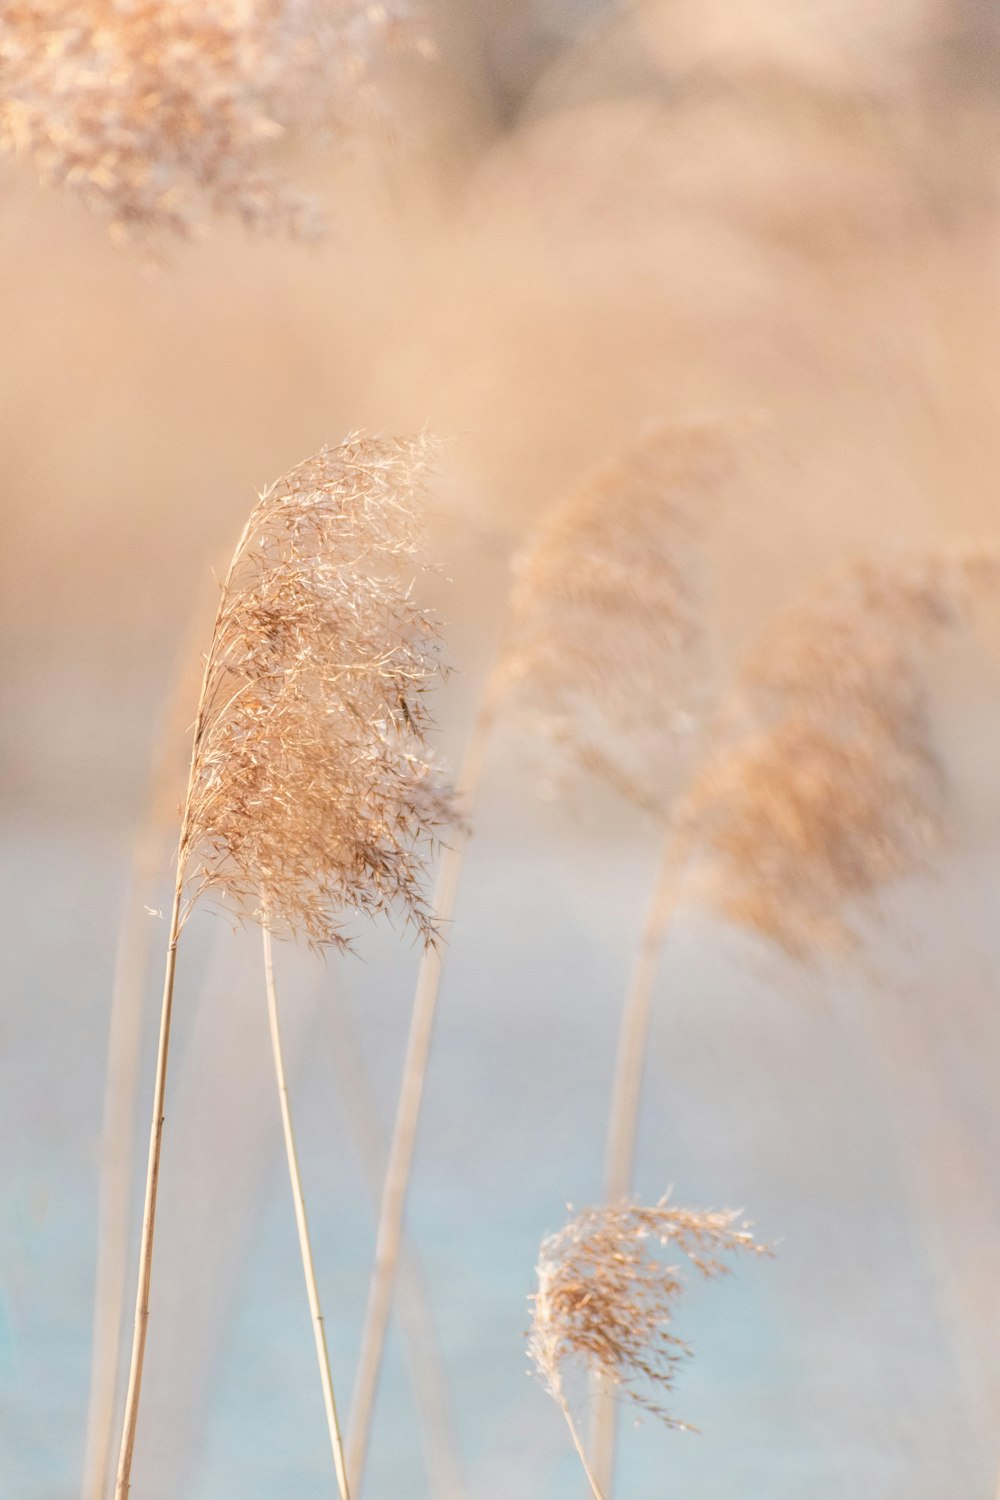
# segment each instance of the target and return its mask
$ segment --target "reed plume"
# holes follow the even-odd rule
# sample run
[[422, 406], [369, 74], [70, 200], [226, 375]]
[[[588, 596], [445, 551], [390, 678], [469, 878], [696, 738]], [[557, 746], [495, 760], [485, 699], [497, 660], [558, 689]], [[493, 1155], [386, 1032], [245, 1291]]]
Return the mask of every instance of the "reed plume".
[[0, 146], [30, 160], [44, 184], [65, 186], [108, 217], [119, 235], [143, 235], [163, 231], [187, 236], [206, 217], [232, 214], [250, 228], [311, 236], [322, 230], [321, 216], [313, 200], [292, 190], [267, 164], [267, 149], [302, 110], [302, 99], [330, 112], [335, 89], [343, 96], [356, 87], [375, 33], [364, 9], [352, 0], [339, 0], [327, 11], [312, 0], [22, 0], [11, 0], [0, 12]]
[[190, 773], [181, 823], [158, 1052], [133, 1346], [116, 1499], [127, 1497], [144, 1358], [167, 1064], [178, 939], [198, 898], [208, 893], [262, 926], [269, 1015], [288, 1161], [332, 1446], [342, 1500], [349, 1490], [316, 1287], [283, 1067], [271, 951], [272, 930], [304, 934], [314, 946], [349, 947], [345, 910], [369, 915], [399, 907], [429, 941], [435, 929], [422, 891], [423, 853], [451, 816], [451, 802], [426, 755], [424, 691], [440, 671], [435, 626], [412, 599], [405, 572], [418, 543], [420, 496], [428, 459], [428, 440], [385, 440], [357, 435], [301, 464], [264, 492], [243, 530], [223, 585], [194, 728]]
[[656, 1255], [655, 1248], [680, 1251], [701, 1274], [710, 1278], [727, 1273], [726, 1255], [741, 1251], [766, 1252], [737, 1213], [674, 1208], [665, 1197], [649, 1208], [628, 1201], [583, 1212], [541, 1243], [528, 1351], [542, 1382], [562, 1410], [596, 1500], [605, 1495], [585, 1453], [565, 1390], [564, 1367], [574, 1365], [670, 1427], [687, 1427], [672, 1415], [667, 1404], [678, 1363], [692, 1351], [672, 1330], [673, 1311], [686, 1283], [681, 1268]]
[[732, 919], [761, 933], [799, 959], [826, 948], [843, 949], [853, 942], [852, 916], [894, 879], [920, 871], [940, 846], [947, 826], [947, 788], [932, 736], [927, 703], [927, 658], [936, 637], [969, 624], [976, 606], [1000, 585], [1000, 550], [991, 546], [959, 546], [905, 556], [895, 563], [857, 565], [809, 600], [779, 615], [747, 662], [722, 722], [726, 727], [722, 745], [708, 758], [677, 809], [677, 831], [691, 852], [700, 855], [690, 886]]
[[[720, 469], [721, 449], [713, 433], [698, 427], [661, 424], [648, 430], [575, 486], [539, 524], [518, 566], [503, 645], [483, 692], [457, 782], [457, 804], [467, 819], [475, 800], [497, 714], [502, 707], [518, 708], [574, 761], [599, 772], [645, 807], [662, 801], [664, 758], [687, 734], [702, 685], [694, 665], [702, 633], [697, 568], [702, 507], [708, 500], [708, 480]], [[421, 964], [384, 1187], [375, 1258], [351, 1412], [349, 1458], [353, 1485], [360, 1489], [401, 1244], [406, 1202], [443, 968], [443, 951], [437, 945], [426, 950]], [[453, 916], [468, 828], [459, 829], [442, 856], [433, 909], [443, 924]], [[615, 750], [624, 724], [635, 752], [631, 766]]]
[[[694, 781], [677, 815], [678, 834], [691, 854], [689, 888], [727, 918], [762, 936], [801, 964], [851, 952], [860, 940], [860, 919], [878, 913], [879, 899], [891, 881], [927, 870], [945, 845], [951, 825], [950, 791], [934, 738], [930, 709], [929, 659], [939, 638], [971, 628], [979, 607], [996, 598], [1000, 577], [1000, 548], [991, 545], [942, 548], [851, 570], [777, 618], [747, 663], [723, 719], [724, 738]], [[976, 1138], [969, 1136], [942, 1089], [937, 1048], [922, 1032], [918, 1012], [883, 984], [874, 1002], [858, 1008], [867, 1058], [881, 1073], [881, 1092], [934, 1148], [914, 1153], [912, 1136], [904, 1138], [901, 1160], [912, 1199], [921, 1211], [930, 1254], [937, 1268], [943, 1323], [963, 1362], [996, 1304], [990, 1258], [966, 1235], [954, 1236], [954, 1224], [979, 1224], [991, 1191]], [[984, 1393], [983, 1436], [994, 1441], [996, 1383]], [[981, 1386], [984, 1367], [973, 1359], [974, 1379]]]
[[641, 807], [664, 812], [671, 759], [686, 744], [706, 702], [707, 690], [703, 544], [713, 505], [713, 487], [727, 465], [719, 435], [704, 426], [664, 424], [653, 427], [580, 482], [542, 519], [517, 565], [509, 637], [501, 679], [514, 707], [527, 716], [534, 732], [552, 744], [566, 762], [599, 777]]

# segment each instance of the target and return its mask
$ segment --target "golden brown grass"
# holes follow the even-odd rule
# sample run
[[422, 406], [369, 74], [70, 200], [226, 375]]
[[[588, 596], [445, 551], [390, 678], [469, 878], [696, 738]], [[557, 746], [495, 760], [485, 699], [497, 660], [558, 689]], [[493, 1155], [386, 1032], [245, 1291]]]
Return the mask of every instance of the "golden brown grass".
[[605, 1383], [617, 1394], [674, 1428], [688, 1425], [673, 1417], [667, 1405], [677, 1364], [692, 1351], [672, 1330], [673, 1312], [686, 1283], [680, 1267], [656, 1254], [656, 1249], [680, 1252], [704, 1277], [716, 1277], [728, 1271], [725, 1256], [741, 1251], [765, 1253], [737, 1213], [676, 1208], [665, 1198], [649, 1208], [629, 1202], [586, 1210], [541, 1243], [528, 1351], [543, 1382], [563, 1412], [596, 1498], [602, 1500], [602, 1489], [589, 1464], [573, 1418], [564, 1385], [564, 1367], [574, 1365]]
[[587, 772], [596, 774], [641, 806], [663, 811], [671, 755], [685, 745], [705, 698], [707, 642], [702, 555], [706, 525], [714, 509], [716, 482], [726, 467], [726, 452], [718, 434], [705, 427], [662, 424], [647, 431], [572, 488], [540, 522], [519, 562], [511, 605], [511, 632], [503, 669], [504, 686], [542, 734]]
[[873, 901], [890, 880], [919, 871], [940, 845], [947, 821], [947, 788], [933, 742], [927, 702], [927, 662], [936, 636], [970, 624], [977, 605], [1000, 583], [1000, 552], [993, 546], [945, 548], [907, 556], [894, 563], [859, 565], [776, 619], [748, 660], [728, 710], [730, 739], [704, 765], [678, 808], [676, 824], [689, 850], [706, 855], [692, 886], [729, 917], [756, 930], [801, 959], [821, 948], [849, 946], [858, 909]]
[[0, 13], [0, 145], [30, 160], [44, 183], [64, 185], [107, 216], [123, 235], [164, 231], [186, 234], [209, 215], [234, 215], [250, 228], [310, 236], [321, 230], [321, 217], [314, 201], [293, 191], [267, 163], [267, 149], [302, 108], [331, 112], [334, 88], [355, 88], [372, 28], [360, 6], [336, 0], [327, 9], [306, 0], [14, 0]]
[[333, 1453], [342, 1500], [348, 1500], [349, 1489], [310, 1249], [281, 1053], [271, 947], [271, 923], [320, 945], [346, 946], [344, 908], [371, 914], [399, 906], [429, 940], [434, 927], [422, 893], [422, 853], [451, 813], [450, 796], [439, 786], [425, 750], [423, 691], [440, 669], [433, 621], [414, 603], [402, 565], [411, 564], [419, 535], [420, 498], [428, 460], [428, 441], [354, 437], [300, 465], [264, 492], [243, 530], [223, 585], [194, 728], [190, 774], [181, 825], [158, 1047], [133, 1346], [116, 1499], [128, 1494], [144, 1359], [177, 944], [197, 897], [209, 891], [262, 925], [270, 1023], [289, 1166]]

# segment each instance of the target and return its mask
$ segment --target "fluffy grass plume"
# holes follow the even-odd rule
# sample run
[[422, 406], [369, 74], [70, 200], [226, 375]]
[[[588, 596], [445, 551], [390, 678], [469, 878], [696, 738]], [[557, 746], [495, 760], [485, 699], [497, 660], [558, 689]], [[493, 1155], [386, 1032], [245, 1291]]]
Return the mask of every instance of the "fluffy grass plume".
[[199, 221], [217, 214], [234, 215], [251, 228], [311, 236], [321, 229], [321, 216], [312, 200], [293, 191], [266, 163], [267, 147], [304, 108], [329, 112], [335, 91], [350, 92], [364, 68], [379, 13], [352, 0], [333, 0], [325, 7], [312, 0], [11, 0], [0, 9], [0, 145], [32, 161], [43, 183], [63, 185], [109, 216], [120, 234], [189, 233]]
[[663, 424], [649, 430], [570, 491], [542, 520], [517, 566], [502, 683], [538, 729], [572, 761], [598, 775], [638, 804], [663, 811], [669, 755], [689, 736], [704, 696], [706, 654], [704, 583], [701, 566], [704, 531], [713, 506], [713, 486], [725, 466], [719, 437], [706, 428]]
[[843, 948], [853, 941], [850, 908], [872, 901], [887, 881], [919, 871], [940, 845], [948, 813], [943, 770], [934, 749], [927, 703], [927, 657], [936, 635], [970, 625], [976, 605], [1000, 585], [1000, 552], [995, 546], [966, 546], [914, 554], [894, 564], [856, 566], [810, 599], [779, 616], [747, 663], [730, 708], [732, 722], [743, 729], [705, 763], [679, 808], [677, 822], [685, 841], [706, 855], [694, 884], [727, 916], [758, 931], [800, 959], [823, 947]]
[[413, 600], [402, 561], [410, 562], [419, 534], [419, 492], [428, 449], [425, 441], [390, 442], [357, 437], [298, 466], [264, 493], [249, 520], [226, 584], [208, 662], [180, 857], [190, 872], [190, 902], [208, 890], [249, 916], [266, 908], [271, 926], [305, 934], [314, 944], [344, 946], [344, 909], [373, 915], [399, 906], [427, 938], [434, 932], [422, 885], [427, 845], [451, 816], [450, 795], [442, 790], [425, 749], [425, 690], [439, 675], [438, 636], [432, 620]]
[[412, 599], [406, 574], [418, 542], [421, 492], [428, 459], [428, 440], [386, 440], [357, 435], [293, 469], [261, 495], [238, 542], [222, 589], [195, 722], [189, 780], [181, 824], [158, 1047], [132, 1355], [116, 1495], [127, 1500], [144, 1358], [177, 946], [184, 923], [199, 896], [210, 892], [262, 925], [270, 1023], [290, 1175], [339, 1488], [348, 1500], [348, 1485], [312, 1262], [281, 1053], [271, 947], [271, 928], [304, 934], [315, 946], [345, 946], [344, 909], [373, 914], [399, 906], [429, 940], [435, 930], [423, 896], [423, 852], [451, 813], [451, 797], [438, 783], [425, 749], [423, 691], [439, 671], [437, 635], [432, 622]]
[[679, 1252], [704, 1276], [715, 1277], [727, 1272], [726, 1256], [739, 1252], [764, 1253], [748, 1226], [733, 1212], [675, 1208], [665, 1198], [649, 1208], [626, 1201], [613, 1206], [584, 1210], [556, 1233], [542, 1240], [528, 1349], [541, 1380], [562, 1410], [596, 1496], [602, 1493], [589, 1466], [570, 1411], [564, 1383], [564, 1368], [571, 1364], [609, 1384], [613, 1391], [674, 1428], [687, 1426], [673, 1417], [667, 1404], [677, 1363], [692, 1351], [672, 1330], [673, 1312], [685, 1285], [682, 1269], [656, 1251]]

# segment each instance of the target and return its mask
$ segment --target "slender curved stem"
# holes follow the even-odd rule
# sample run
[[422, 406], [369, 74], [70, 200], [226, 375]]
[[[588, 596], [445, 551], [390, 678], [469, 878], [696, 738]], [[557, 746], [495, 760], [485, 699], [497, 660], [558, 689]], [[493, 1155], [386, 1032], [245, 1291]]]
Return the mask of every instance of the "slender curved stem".
[[[465, 1500], [467, 1490], [462, 1470], [447, 1375], [441, 1353], [430, 1294], [420, 1257], [404, 1235], [398, 1271], [397, 1310], [407, 1355], [424, 1448], [429, 1492], [438, 1500]], [[378, 1213], [386, 1165], [387, 1148], [367, 1066], [342, 997], [335, 993], [321, 1011], [329, 1031], [338, 1087], [375, 1213]]]
[[155, 829], [145, 828], [137, 844], [118, 944], [111, 1006], [102, 1130], [92, 1352], [82, 1500], [105, 1500], [112, 1460], [116, 1398], [119, 1384], [119, 1349], [125, 1306], [129, 1228], [129, 1207], [142, 1020], [142, 992], [152, 924], [141, 903], [151, 890], [160, 842]]
[[90, 1387], [82, 1494], [83, 1500], [105, 1500], [113, 1455], [116, 1408], [121, 1372], [121, 1331], [125, 1310], [133, 1162], [137, 1123], [135, 1118], [143, 1024], [143, 989], [153, 930], [147, 903], [154, 902], [167, 856], [167, 830], [173, 823], [183, 769], [177, 750], [190, 720], [191, 705], [198, 691], [196, 635], [203, 630], [204, 598], [193, 611], [176, 657], [172, 686], [163, 708], [151, 763], [146, 808], [135, 842], [127, 896], [119, 930], [110, 1012], [100, 1154], [98, 1227]]
[[[623, 1009], [612, 1094], [606, 1150], [604, 1182], [606, 1203], [613, 1204], [626, 1197], [632, 1189], [637, 1129], [654, 985], [664, 934], [676, 903], [678, 871], [678, 844], [672, 826], [667, 823], [658, 868]], [[617, 1415], [611, 1387], [606, 1380], [595, 1381], [595, 1401], [591, 1430], [591, 1454], [598, 1485], [609, 1500], [612, 1492], [616, 1441]]]
[[341, 1500], [350, 1500], [347, 1470], [336, 1405], [324, 1325], [309, 1235], [304, 1194], [299, 1167], [285, 1072], [278, 1015], [270, 928], [265, 913], [262, 920], [262, 931], [269, 1023], [285, 1146], [303, 1269], [313, 1329], [328, 1428]]
[[[375, 1401], [402, 1242], [404, 1216], [443, 965], [442, 949], [436, 943], [425, 949], [420, 966], [395, 1121], [389, 1149], [378, 1224], [374, 1264], [351, 1409], [348, 1446], [350, 1471], [355, 1489], [360, 1493]], [[467, 746], [458, 783], [459, 811], [467, 819], [482, 773], [493, 716], [493, 691], [488, 687]], [[453, 916], [462, 862], [468, 839], [468, 829], [459, 826], [451, 845], [442, 852], [433, 909], [438, 920], [445, 926]]]
[[116, 1486], [116, 1500], [127, 1500], [140, 1398], [149, 1311], [152, 1259], [164, 1114], [165, 1089], [171, 1025], [177, 946], [181, 923], [181, 907], [183, 887], [183, 867], [179, 859], [169, 933], [158, 1046], [139, 1264], [139, 1274], [130, 1368]]
[[573, 1443], [579, 1457], [590, 1487], [596, 1500], [605, 1500], [605, 1494], [590, 1462], [567, 1401], [560, 1389], [556, 1394], [556, 1398], [568, 1426]]

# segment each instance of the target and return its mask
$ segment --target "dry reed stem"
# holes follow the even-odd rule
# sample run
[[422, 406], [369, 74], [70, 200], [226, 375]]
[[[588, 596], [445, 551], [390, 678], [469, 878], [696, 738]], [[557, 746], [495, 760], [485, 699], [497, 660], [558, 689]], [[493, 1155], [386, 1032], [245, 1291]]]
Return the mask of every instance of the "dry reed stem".
[[[351, 1407], [348, 1442], [349, 1470], [356, 1495], [361, 1491], [375, 1403], [404, 1232], [405, 1213], [443, 968], [444, 951], [439, 943], [425, 946], [418, 976], [395, 1119], [386, 1164], [376, 1236], [376, 1246]], [[432, 907], [437, 922], [446, 927], [453, 916], [469, 830], [469, 818], [483, 771], [495, 710], [495, 684], [492, 678], [486, 690], [464, 754], [454, 798], [461, 819], [447, 847], [442, 850]]]
[[[429, 1490], [439, 1500], [464, 1500], [467, 1490], [463, 1475], [447, 1374], [440, 1349], [430, 1294], [419, 1253], [403, 1238], [398, 1261], [398, 1314], [410, 1369], [411, 1384], [420, 1421]], [[379, 1212], [386, 1175], [387, 1149], [365, 1059], [341, 998], [335, 995], [331, 1004], [323, 1008], [323, 1018], [331, 1032], [331, 1045], [338, 1086], [376, 1217]], [[348, 1470], [354, 1495], [357, 1500], [359, 1471], [353, 1463], [348, 1429]]]
[[584, 771], [599, 775], [637, 805], [664, 812], [669, 763], [684, 744], [705, 703], [707, 650], [702, 556], [704, 532], [714, 505], [714, 487], [728, 463], [717, 434], [701, 427], [664, 425], [651, 429], [578, 484], [543, 518], [520, 561], [512, 598], [510, 640], [503, 665], [503, 684], [541, 733]]
[[132, 1354], [116, 1495], [127, 1500], [143, 1370], [177, 942], [198, 895], [214, 890], [240, 913], [305, 934], [314, 945], [350, 946], [342, 927], [344, 906], [372, 915], [399, 905], [429, 941], [435, 929], [422, 891], [423, 851], [451, 815], [451, 799], [439, 786], [423, 745], [427, 716], [420, 696], [438, 671], [436, 634], [430, 619], [414, 602], [399, 566], [412, 559], [419, 537], [419, 505], [428, 456], [428, 440], [380, 440], [357, 435], [301, 464], [264, 492], [243, 530], [223, 585], [194, 727], [189, 778], [180, 831], [157, 1061]]
[[207, 216], [234, 215], [250, 228], [311, 236], [322, 230], [322, 219], [313, 200], [292, 191], [266, 164], [267, 149], [304, 110], [326, 120], [343, 110], [363, 77], [378, 28], [378, 10], [348, 0], [218, 0], [12, 0], [0, 12], [0, 146], [30, 160], [44, 183], [64, 185], [108, 217], [122, 236], [164, 231], [186, 235]]
[[[120, 1341], [127, 1271], [132, 1170], [145, 973], [153, 932], [150, 914], [168, 852], [168, 838], [183, 784], [183, 740], [197, 693], [193, 630], [185, 635], [153, 752], [146, 809], [136, 839], [124, 911], [119, 930], [110, 1015], [100, 1158], [98, 1232], [92, 1355], [83, 1484], [83, 1500], [104, 1500], [111, 1463], [121, 1358]], [[202, 611], [195, 611], [200, 628]]]
[[340, 1500], [350, 1500], [350, 1489], [335, 1397], [324, 1323], [310, 1240], [305, 1198], [299, 1165], [282, 1049], [270, 927], [265, 913], [261, 922], [269, 1027], [281, 1115], [282, 1129], [292, 1193], [298, 1239], [313, 1331], [327, 1423], [330, 1436]]
[[[541, 1244], [528, 1350], [543, 1384], [569, 1418], [563, 1371], [570, 1364], [609, 1383], [622, 1397], [674, 1428], [687, 1426], [672, 1416], [664, 1400], [672, 1393], [675, 1368], [692, 1351], [672, 1330], [673, 1309], [685, 1285], [681, 1269], [656, 1255], [655, 1248], [680, 1251], [699, 1272], [710, 1279], [728, 1271], [725, 1257], [735, 1252], [767, 1253], [736, 1213], [675, 1208], [665, 1198], [649, 1208], [629, 1202], [584, 1211]], [[599, 1500], [603, 1492], [600, 1480], [588, 1469], [588, 1478]]]
[[779, 617], [746, 665], [729, 713], [738, 731], [705, 764], [678, 808], [677, 825], [689, 849], [705, 851], [695, 888], [724, 914], [771, 939], [801, 959], [822, 948], [842, 948], [852, 943], [851, 908], [871, 902], [890, 880], [921, 870], [940, 844], [946, 820], [946, 788], [931, 736], [926, 697], [927, 656], [937, 635], [969, 625], [976, 606], [1000, 584], [1000, 552], [993, 546], [961, 546], [914, 554], [894, 564], [857, 566], [813, 598]]

